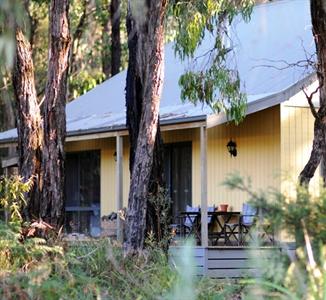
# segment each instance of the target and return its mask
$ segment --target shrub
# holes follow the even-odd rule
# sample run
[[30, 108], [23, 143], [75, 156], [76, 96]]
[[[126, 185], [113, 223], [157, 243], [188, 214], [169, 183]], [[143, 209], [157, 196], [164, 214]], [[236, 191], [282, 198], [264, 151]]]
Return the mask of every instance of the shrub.
[[[326, 295], [326, 264], [325, 260], [326, 248], [326, 190], [322, 188], [319, 197], [312, 197], [306, 187], [297, 187], [297, 194], [295, 198], [289, 198], [276, 191], [262, 192], [253, 192], [250, 183], [250, 179], [246, 181], [238, 175], [233, 174], [228, 177], [225, 183], [230, 189], [238, 189], [247, 192], [252, 205], [256, 206], [263, 213], [265, 221], [277, 231], [281, 231], [286, 232], [288, 236], [293, 238], [296, 243], [296, 256], [284, 259], [279, 252], [276, 257], [272, 258], [273, 264], [270, 257], [268, 265], [262, 263], [263, 277], [259, 279], [253, 279], [242, 281], [245, 286], [249, 286], [247, 293], [250, 299], [259, 297], [289, 299], [325, 299]], [[284, 247], [280, 243], [279, 246]]]
[[25, 182], [23, 180], [20, 176], [9, 176], [11, 177], [2, 176], [0, 179], [0, 209], [4, 209], [9, 215], [9, 221], [11, 222], [18, 223], [22, 221], [22, 217], [21, 212], [26, 205], [25, 195], [30, 189], [32, 185], [32, 181], [31, 179]]

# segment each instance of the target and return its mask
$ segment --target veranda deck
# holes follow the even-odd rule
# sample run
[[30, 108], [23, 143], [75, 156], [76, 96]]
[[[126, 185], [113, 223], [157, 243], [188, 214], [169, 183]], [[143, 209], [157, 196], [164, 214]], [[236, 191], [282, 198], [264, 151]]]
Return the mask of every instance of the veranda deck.
[[284, 251], [290, 251], [293, 256], [294, 250], [288, 247], [286, 249], [282, 247], [254, 247], [232, 246], [218, 246], [204, 247], [198, 246], [188, 247], [188, 251], [185, 251], [186, 247], [184, 246], [172, 246], [169, 250], [169, 256], [170, 262], [182, 268], [182, 264], [181, 259], [186, 255], [191, 256], [188, 260], [194, 268], [193, 269], [194, 275], [204, 276], [203, 275], [214, 278], [226, 278], [255, 277], [259, 277], [267, 263], [272, 260], [273, 255], [280, 255], [284, 254]]

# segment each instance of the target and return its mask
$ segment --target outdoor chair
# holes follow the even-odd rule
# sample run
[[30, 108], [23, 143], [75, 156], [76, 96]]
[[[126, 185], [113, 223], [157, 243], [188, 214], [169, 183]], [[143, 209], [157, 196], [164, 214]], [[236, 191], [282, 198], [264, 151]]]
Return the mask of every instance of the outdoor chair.
[[[207, 207], [207, 211], [208, 213], [210, 212], [214, 212], [215, 210], [215, 205]], [[208, 215], [208, 219], [207, 220], [209, 226], [213, 220], [212, 215]]]
[[194, 207], [187, 205], [186, 207], [186, 211], [180, 215], [180, 232], [183, 237], [187, 238], [191, 235], [193, 234], [197, 240], [200, 239], [199, 234], [199, 226], [198, 213], [200, 210], [200, 206]]
[[246, 236], [248, 236], [252, 238], [250, 232], [251, 227], [255, 224], [255, 222], [257, 215], [257, 208], [256, 208], [251, 205], [247, 203], [243, 203], [242, 210], [241, 214], [237, 223], [225, 223], [224, 226], [225, 245], [230, 244], [232, 244], [232, 237], [238, 245], [244, 245]]

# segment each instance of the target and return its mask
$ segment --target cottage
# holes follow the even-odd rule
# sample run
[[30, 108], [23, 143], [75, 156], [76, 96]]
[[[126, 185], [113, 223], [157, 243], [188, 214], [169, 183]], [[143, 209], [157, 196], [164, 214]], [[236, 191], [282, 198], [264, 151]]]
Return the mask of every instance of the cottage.
[[[207, 106], [181, 102], [178, 79], [192, 62], [182, 62], [174, 56], [173, 44], [166, 45], [165, 64], [165, 79], [160, 111], [161, 128], [165, 145], [165, 169], [170, 195], [173, 201], [172, 208], [173, 216], [185, 209], [186, 205], [201, 205], [203, 212], [208, 206], [227, 203], [232, 210], [241, 210], [242, 204], [248, 199], [245, 194], [239, 191], [229, 191], [221, 184], [229, 173], [235, 172], [251, 178], [254, 189], [266, 189], [270, 187], [290, 193], [288, 181], [282, 179], [283, 174], [287, 174], [295, 180], [309, 157], [313, 135], [313, 119], [301, 88], [313, 89], [317, 86], [315, 74], [309, 67], [303, 68], [302, 63], [295, 65], [316, 51], [311, 30], [308, 0], [284, 0], [256, 6], [250, 22], [236, 20], [230, 27], [237, 64], [242, 82], [243, 91], [247, 93], [248, 101], [247, 118], [238, 126], [228, 123], [224, 114], [216, 114]], [[66, 174], [66, 199], [67, 225], [73, 231], [84, 231], [96, 234], [100, 216], [106, 215], [127, 205], [129, 182], [129, 155], [128, 134], [125, 124], [125, 70], [67, 105], [67, 128], [66, 149], [67, 153]], [[16, 143], [17, 131], [15, 129], [0, 133], [1, 148]], [[207, 246], [207, 230], [203, 225], [202, 238], [202, 245]], [[231, 155], [227, 146], [232, 141], [238, 155]], [[313, 180], [314, 191], [318, 189], [318, 175]], [[209, 45], [204, 42], [199, 51], [204, 52]], [[314, 98], [317, 104], [318, 94]], [[208, 221], [203, 219], [203, 224]]]

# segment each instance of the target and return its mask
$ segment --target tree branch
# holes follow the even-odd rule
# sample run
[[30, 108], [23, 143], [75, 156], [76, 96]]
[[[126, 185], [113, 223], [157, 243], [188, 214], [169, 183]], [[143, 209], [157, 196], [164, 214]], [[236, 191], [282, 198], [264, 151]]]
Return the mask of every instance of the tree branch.
[[313, 91], [309, 96], [306, 92], [303, 86], [302, 90], [305, 95], [309, 105], [311, 112], [315, 119], [319, 119], [321, 117], [318, 114], [312, 101], [313, 95], [317, 93], [320, 90], [321, 86], [320, 84], [316, 89], [317, 90]]

